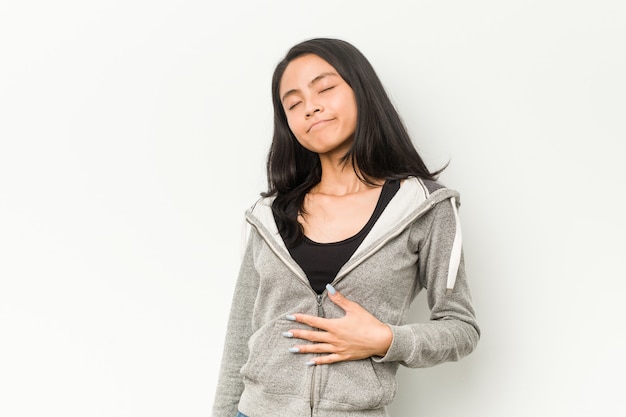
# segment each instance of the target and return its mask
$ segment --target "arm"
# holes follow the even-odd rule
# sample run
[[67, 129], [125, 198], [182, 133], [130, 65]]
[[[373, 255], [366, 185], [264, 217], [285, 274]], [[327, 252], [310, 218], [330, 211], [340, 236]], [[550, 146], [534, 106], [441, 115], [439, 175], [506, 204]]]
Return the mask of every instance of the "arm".
[[398, 361], [409, 367], [427, 367], [448, 361], [457, 361], [473, 351], [479, 339], [480, 331], [475, 318], [470, 292], [465, 274], [463, 257], [460, 262], [454, 288], [450, 295], [446, 295], [446, 287], [449, 261], [456, 229], [455, 213], [448, 199], [438, 204], [431, 213], [432, 221], [430, 230], [419, 246], [418, 279], [427, 292], [427, 300], [431, 313], [429, 322], [423, 323], [416, 323], [400, 326], [390, 326], [393, 333], [393, 340], [385, 357], [373, 359], [380, 362]]
[[220, 372], [213, 407], [213, 417], [234, 417], [237, 413], [237, 408], [243, 388], [243, 383], [240, 370], [248, 358], [248, 340], [252, 333], [252, 312], [255, 302], [258, 286], [258, 275], [253, 265], [252, 240], [259, 237], [254, 229], [250, 237], [240, 269], [233, 297], [225, 340]]

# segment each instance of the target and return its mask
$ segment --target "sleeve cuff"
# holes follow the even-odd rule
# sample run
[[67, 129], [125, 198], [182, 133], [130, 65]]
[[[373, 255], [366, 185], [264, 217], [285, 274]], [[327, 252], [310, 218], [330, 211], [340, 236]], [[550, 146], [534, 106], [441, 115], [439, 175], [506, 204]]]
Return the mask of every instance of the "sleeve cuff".
[[383, 357], [373, 357], [372, 360], [377, 363], [392, 362], [400, 362], [409, 363], [414, 356], [415, 348], [414, 341], [415, 343], [415, 337], [410, 326], [396, 326], [387, 324], [392, 331], [393, 337], [392, 342], [385, 356]]

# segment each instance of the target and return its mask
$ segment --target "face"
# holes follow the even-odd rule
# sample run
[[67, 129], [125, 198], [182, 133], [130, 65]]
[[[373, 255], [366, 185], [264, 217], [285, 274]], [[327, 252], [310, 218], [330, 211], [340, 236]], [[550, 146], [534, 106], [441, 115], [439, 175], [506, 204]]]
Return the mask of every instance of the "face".
[[353, 90], [330, 64], [318, 56], [309, 54], [297, 58], [290, 62], [285, 70], [280, 83], [280, 95], [289, 126], [291, 130], [301, 145], [310, 151], [320, 154], [338, 153], [342, 157], [353, 143], [357, 120], [357, 108]]

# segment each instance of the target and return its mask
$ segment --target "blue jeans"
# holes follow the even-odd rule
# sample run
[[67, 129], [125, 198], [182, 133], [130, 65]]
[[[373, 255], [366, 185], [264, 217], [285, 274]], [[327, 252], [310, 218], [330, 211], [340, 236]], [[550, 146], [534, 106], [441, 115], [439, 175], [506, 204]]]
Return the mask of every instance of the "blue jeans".
[[246, 416], [240, 412], [238, 412], [236, 417], [248, 417]]

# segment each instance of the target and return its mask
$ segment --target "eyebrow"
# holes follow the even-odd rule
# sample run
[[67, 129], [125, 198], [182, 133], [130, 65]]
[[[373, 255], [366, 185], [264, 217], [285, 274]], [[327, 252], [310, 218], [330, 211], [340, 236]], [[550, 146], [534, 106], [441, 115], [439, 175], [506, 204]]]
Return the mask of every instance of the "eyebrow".
[[[339, 76], [334, 72], [325, 72], [320, 74], [311, 80], [308, 84], [309, 87], [313, 86], [315, 83], [323, 79], [324, 78], [331, 76]], [[284, 101], [288, 96], [298, 92], [300, 90], [296, 89], [291, 89], [284, 94], [281, 99], [281, 102], [285, 102]]]

